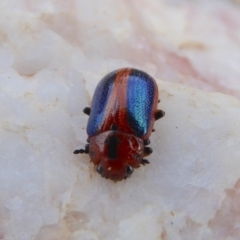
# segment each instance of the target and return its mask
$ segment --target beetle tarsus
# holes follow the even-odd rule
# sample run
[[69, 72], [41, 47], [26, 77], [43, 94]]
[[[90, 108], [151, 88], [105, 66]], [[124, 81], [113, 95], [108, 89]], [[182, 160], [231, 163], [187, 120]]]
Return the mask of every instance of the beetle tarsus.
[[157, 110], [155, 113], [155, 120], [157, 120], [163, 117], [164, 117], [165, 113], [165, 112], [161, 110]]
[[146, 159], [142, 159], [141, 164], [143, 165], [151, 163]]
[[145, 139], [144, 141], [144, 145], [149, 145], [150, 144], [150, 140], [149, 139]]
[[148, 156], [149, 155], [153, 152], [152, 148], [148, 147], [144, 147], [144, 156]]
[[84, 113], [89, 116], [91, 111], [91, 108], [87, 107], [86, 106], [83, 110]]

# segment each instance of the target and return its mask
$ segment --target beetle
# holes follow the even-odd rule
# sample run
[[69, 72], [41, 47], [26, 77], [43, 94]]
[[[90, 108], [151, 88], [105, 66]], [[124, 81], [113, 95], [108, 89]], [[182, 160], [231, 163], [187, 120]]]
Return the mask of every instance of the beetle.
[[91, 107], [84, 108], [83, 112], [89, 116], [87, 128], [88, 139], [84, 149], [78, 149], [73, 152], [74, 154], [85, 153], [90, 155], [90, 159], [96, 167], [96, 171], [103, 177], [108, 178], [116, 182], [130, 177], [134, 170], [142, 165], [148, 164], [150, 162], [144, 158], [152, 153], [152, 148], [147, 146], [150, 142], [149, 138], [153, 130], [154, 121], [161, 118], [165, 115], [164, 111], [157, 109], [158, 99], [158, 89], [155, 79], [143, 71], [131, 68], [123, 68], [111, 72], [104, 77], [98, 84], [95, 90], [92, 101]]

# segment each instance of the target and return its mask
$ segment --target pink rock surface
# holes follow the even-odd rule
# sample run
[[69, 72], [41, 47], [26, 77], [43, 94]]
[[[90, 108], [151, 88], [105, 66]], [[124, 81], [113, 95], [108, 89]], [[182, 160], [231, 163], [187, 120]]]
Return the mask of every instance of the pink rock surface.
[[[0, 239], [7, 240], [102, 240], [160, 240], [240, 240], [240, 234], [240, 130], [239, 126], [240, 112], [240, 67], [240, 6], [239, 1], [142, 0], [138, 1], [102, 0], [98, 1], [70, 0], [43, 0], [39, 1], [21, 0], [1, 0], [0, 5], [0, 190]], [[96, 172], [86, 155], [76, 156], [72, 154], [73, 149], [85, 146], [87, 117], [82, 112], [83, 108], [90, 105], [93, 92], [99, 80], [107, 73], [115, 69], [127, 66], [142, 69], [155, 77], [159, 86], [161, 102], [158, 107], [166, 111], [166, 116], [153, 127], [157, 130], [151, 136], [152, 155], [147, 159], [152, 163], [137, 170], [131, 178], [116, 184], [101, 178]], [[222, 92], [233, 96], [216, 93], [211, 91]]]

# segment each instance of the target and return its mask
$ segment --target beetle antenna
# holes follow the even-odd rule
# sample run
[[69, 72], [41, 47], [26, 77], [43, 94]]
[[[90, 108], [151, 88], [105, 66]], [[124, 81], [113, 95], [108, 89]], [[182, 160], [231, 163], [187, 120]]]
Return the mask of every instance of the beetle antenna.
[[74, 151], [73, 154], [81, 154], [85, 153], [85, 150], [83, 149], [78, 149]]
[[75, 154], [81, 154], [85, 153], [88, 154], [89, 152], [89, 144], [86, 144], [85, 147], [85, 149], [78, 149], [73, 152]]

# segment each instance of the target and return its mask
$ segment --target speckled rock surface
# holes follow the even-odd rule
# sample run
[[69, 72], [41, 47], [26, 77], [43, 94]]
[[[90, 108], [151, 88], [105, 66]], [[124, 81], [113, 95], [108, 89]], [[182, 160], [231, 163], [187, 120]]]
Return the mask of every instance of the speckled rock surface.
[[[129, 240], [154, 239], [173, 240], [208, 240], [213, 239], [236, 240], [240, 239], [240, 102], [236, 97], [240, 97], [240, 71], [237, 63], [240, 57], [239, 32], [239, 1], [197, 1], [191, 4], [187, 1], [149, 1], [115, 2], [102, 0], [97, 4], [84, 1], [42, 1], [36, 2], [11, 0], [0, 2], [0, 137], [0, 240], [53, 240], [57, 239], [70, 240]], [[87, 156], [72, 155], [73, 149], [85, 146], [87, 117], [82, 112], [83, 107], [90, 105], [93, 92], [98, 81], [109, 71], [126, 66], [140, 68], [155, 77], [158, 82], [161, 102], [158, 106], [166, 112], [166, 116], [155, 124], [156, 131], [151, 135], [151, 146], [155, 152], [147, 158], [152, 164], [136, 170], [130, 179], [117, 183], [103, 179], [96, 173]], [[210, 92], [216, 90], [233, 96]]]

